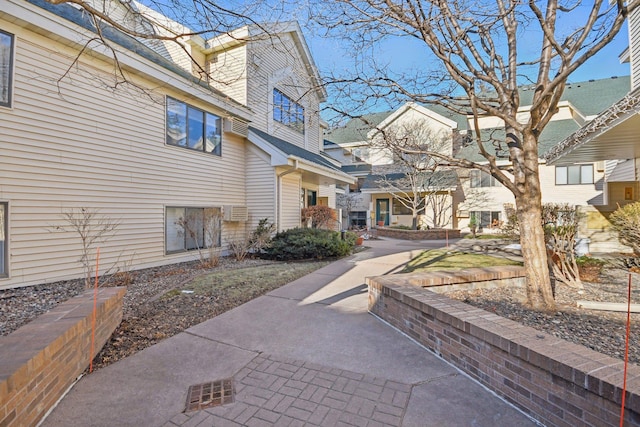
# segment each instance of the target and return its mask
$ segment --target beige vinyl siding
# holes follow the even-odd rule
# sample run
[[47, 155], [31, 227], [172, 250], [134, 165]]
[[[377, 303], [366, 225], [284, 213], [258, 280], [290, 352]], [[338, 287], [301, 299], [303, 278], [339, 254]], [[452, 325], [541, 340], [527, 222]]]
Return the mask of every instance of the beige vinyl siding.
[[[635, 202], [640, 200], [638, 192], [638, 182], [634, 181], [627, 182], [612, 182], [608, 184], [609, 194], [609, 202], [608, 206], [614, 211], [618, 205], [623, 206], [627, 204]], [[628, 200], [625, 198], [625, 194], [628, 188], [632, 189], [631, 190], [632, 199]]]
[[556, 175], [555, 166], [548, 166], [541, 163], [540, 168], [540, 179], [542, 191], [542, 199], [543, 203], [567, 203], [571, 205], [601, 205], [604, 203], [602, 194], [604, 174], [598, 171], [595, 164], [593, 165], [594, 177], [593, 184], [567, 185], [555, 185], [555, 179]]
[[280, 224], [280, 230], [286, 230], [292, 228], [299, 227], [301, 218], [300, 194], [301, 188], [301, 176], [297, 173], [281, 176], [281, 192], [280, 197], [281, 201]]
[[630, 60], [631, 66], [631, 90], [632, 90], [640, 86], [640, 11], [636, 9], [629, 15], [628, 21], [629, 31], [628, 29], [629, 37]]
[[320, 185], [318, 188], [318, 197], [326, 197], [328, 202], [328, 206], [335, 210], [336, 206], [336, 187], [334, 183], [330, 185]]
[[224, 51], [217, 52], [209, 56], [207, 64], [209, 73], [211, 77], [210, 84], [217, 89], [242, 104], [247, 105], [247, 47], [244, 45]]
[[[50, 231], [65, 224], [59, 219], [62, 212], [72, 208], [86, 207], [99, 210], [99, 214], [121, 222], [114, 236], [101, 245], [101, 270], [132, 260], [137, 268], [197, 258], [194, 252], [166, 256], [164, 252], [165, 206], [219, 207], [227, 204], [246, 205], [246, 177], [242, 172], [245, 168], [245, 141], [224, 133], [221, 157], [165, 145], [163, 93], [146, 93], [129, 85], [123, 85], [115, 92], [107, 87], [111, 76], [102, 69], [109, 69], [108, 65], [96, 62], [90, 67], [85, 64], [86, 57], [81, 58], [80, 72], [73, 71], [56, 85], [74, 58], [65, 48], [47, 39], [1, 21], [0, 27], [16, 34], [14, 109], [0, 109], [2, 155], [0, 159], [0, 199], [9, 203], [9, 279], [0, 279], [0, 287], [48, 282], [81, 276], [79, 240], [74, 232]], [[223, 245], [228, 234], [245, 227], [243, 223], [224, 223]], [[190, 103], [213, 113], [224, 114], [190, 98]], [[145, 86], [145, 82], [130, 76], [139, 85]], [[180, 93], [168, 93], [173, 97], [183, 99]]]
[[[551, 165], [540, 164], [539, 169], [543, 203], [554, 203], [575, 205], [579, 206], [590, 205], [598, 206], [604, 203], [602, 192], [604, 176], [603, 172], [599, 172], [594, 164], [594, 183], [577, 185], [555, 185], [555, 166]], [[502, 211], [502, 217], [505, 221], [504, 204], [516, 205], [513, 194], [505, 187], [501, 185], [496, 187], [476, 188], [484, 195], [475, 200], [468, 200], [458, 206], [456, 209], [476, 211]], [[469, 194], [469, 179], [463, 181], [464, 194]], [[468, 226], [468, 218], [461, 218], [459, 226], [463, 228]], [[481, 205], [477, 206], [479, 201], [484, 201]]]
[[[260, 58], [260, 65], [256, 67], [248, 67], [248, 103], [255, 112], [255, 120], [251, 125], [275, 136], [313, 152], [318, 152], [320, 148], [320, 134], [318, 118], [319, 106], [319, 101], [315, 92], [311, 90], [312, 85], [299, 52], [293, 41], [291, 34], [284, 33], [267, 40], [258, 40], [248, 45], [248, 57], [256, 56]], [[273, 121], [273, 91], [275, 87], [305, 107], [305, 134]]]
[[270, 222], [275, 223], [276, 210], [275, 203], [275, 172], [273, 167], [269, 163], [269, 156], [258, 148], [250, 144], [247, 146], [246, 169], [247, 191], [247, 205], [249, 209], [250, 221], [250, 228], [255, 227], [260, 219], [268, 217]]
[[637, 180], [636, 175], [635, 160], [626, 160], [624, 161], [619, 161], [611, 170], [607, 176], [607, 180], [612, 182], [627, 181], [633, 181]]

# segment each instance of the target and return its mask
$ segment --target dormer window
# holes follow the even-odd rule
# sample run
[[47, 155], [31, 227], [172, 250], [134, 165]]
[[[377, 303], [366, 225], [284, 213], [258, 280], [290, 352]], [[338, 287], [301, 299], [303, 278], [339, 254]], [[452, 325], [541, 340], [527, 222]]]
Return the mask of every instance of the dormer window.
[[304, 133], [304, 107], [277, 89], [273, 89], [273, 119], [277, 122], [281, 123], [301, 133]]

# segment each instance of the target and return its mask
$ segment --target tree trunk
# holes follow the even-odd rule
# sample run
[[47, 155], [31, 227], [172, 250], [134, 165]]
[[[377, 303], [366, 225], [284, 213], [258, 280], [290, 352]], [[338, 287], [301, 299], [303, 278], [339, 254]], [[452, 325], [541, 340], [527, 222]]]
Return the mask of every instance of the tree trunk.
[[519, 218], [520, 230], [520, 238], [526, 278], [526, 287], [528, 303], [531, 307], [538, 309], [553, 309], [555, 306], [551, 284], [544, 235], [541, 223], [541, 209], [537, 208], [530, 200], [521, 200], [530, 198], [527, 195], [516, 199], [516, 203]]
[[542, 209], [537, 150], [537, 143], [535, 152], [531, 147], [534, 142], [531, 135], [525, 135], [524, 142], [525, 147], [522, 166], [528, 170], [523, 179], [523, 191], [516, 195], [516, 209], [519, 220], [521, 249], [524, 262], [526, 281], [526, 287], [528, 304], [533, 308], [543, 310], [553, 310], [555, 306], [548, 263], [544, 232], [542, 225]]
[[418, 222], [418, 220], [417, 215], [413, 214], [415, 215], [412, 218], [412, 230], [417, 230]]

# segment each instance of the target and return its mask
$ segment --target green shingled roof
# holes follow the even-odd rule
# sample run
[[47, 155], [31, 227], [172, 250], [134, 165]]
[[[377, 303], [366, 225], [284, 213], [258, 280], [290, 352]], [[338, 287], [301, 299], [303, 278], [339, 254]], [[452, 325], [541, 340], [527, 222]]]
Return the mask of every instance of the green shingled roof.
[[[560, 101], [568, 101], [582, 114], [586, 116], [596, 115], [608, 108], [626, 95], [630, 87], [630, 76], [622, 76], [603, 79], [572, 83], [567, 85], [563, 95]], [[397, 110], [365, 115], [365, 120], [357, 119], [350, 120], [346, 126], [333, 130], [326, 135], [329, 144], [333, 143], [337, 144], [360, 141], [365, 141], [367, 132], [380, 123]], [[539, 155], [542, 156], [554, 146], [580, 128], [577, 122], [573, 119], [552, 121], [546, 126], [539, 140]], [[467, 116], [454, 113], [439, 105], [426, 105], [425, 108], [452, 120], [458, 124], [458, 130], [467, 130]], [[459, 149], [455, 156], [475, 161], [484, 161], [474, 143]], [[531, 105], [533, 94], [532, 86], [523, 86], [520, 91], [521, 101], [522, 106]], [[483, 129], [483, 139], [487, 141], [491, 138], [504, 138], [504, 130], [498, 129]], [[508, 153], [498, 153], [499, 157], [508, 158]], [[487, 144], [489, 149], [493, 149], [491, 144]]]
[[[583, 114], [589, 116], [598, 114], [608, 108], [627, 94], [630, 89], [630, 76], [623, 76], [572, 83], [567, 85], [560, 101], [568, 101], [572, 104]], [[520, 92], [522, 106], [531, 104], [533, 96], [533, 91], [531, 86], [523, 86]]]
[[337, 144], [353, 142], [366, 141], [368, 132], [383, 121], [396, 111], [385, 111], [387, 112], [382, 112], [363, 115], [362, 118], [354, 118], [348, 121], [345, 126], [331, 130], [325, 134], [325, 138], [328, 142], [332, 142]]
[[[539, 139], [539, 155], [541, 156], [562, 140], [581, 127], [573, 120], [559, 120], [557, 121], [552, 121], [546, 126]], [[494, 146], [490, 141], [494, 140], [505, 141], [505, 132], [503, 128], [495, 128], [491, 129], [482, 129], [482, 139], [486, 142], [485, 147], [490, 153], [494, 154], [500, 159], [508, 159], [508, 153], [505, 144], [497, 144]], [[469, 160], [479, 162], [485, 161], [484, 157], [481, 156], [475, 142], [463, 146], [456, 152], [455, 157]], [[500, 147], [500, 151], [496, 152], [496, 146]]]

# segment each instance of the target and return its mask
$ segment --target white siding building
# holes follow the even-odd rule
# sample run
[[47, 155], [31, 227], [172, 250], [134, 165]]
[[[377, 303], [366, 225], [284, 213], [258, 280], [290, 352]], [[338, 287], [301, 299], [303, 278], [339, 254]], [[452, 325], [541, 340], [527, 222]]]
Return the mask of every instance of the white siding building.
[[[353, 179], [339, 170], [339, 164], [321, 155], [318, 105], [325, 100], [323, 92], [310, 91], [318, 77], [298, 26], [291, 23], [278, 28], [288, 59], [281, 58], [281, 47], [248, 38], [238, 50], [238, 79], [216, 68], [217, 43], [194, 37], [184, 41], [192, 57], [202, 63], [185, 60], [185, 51], [165, 42], [147, 42], [147, 46], [117, 31], [108, 31], [107, 41], [119, 60], [117, 68], [111, 52], [98, 43], [86, 43], [95, 36], [85, 13], [69, 5], [54, 5], [41, 1], [0, 0], [0, 289], [82, 277], [79, 236], [64, 225], [63, 214], [83, 207], [119, 223], [113, 235], [100, 244], [101, 272], [113, 267], [134, 269], [196, 259], [195, 244], [176, 223], [179, 218], [214, 211], [226, 216], [217, 244], [225, 251], [228, 240], [251, 229], [263, 217], [284, 229], [300, 225], [301, 192], [350, 183]], [[274, 89], [278, 89], [305, 108], [300, 127], [274, 105]], [[139, 4], [114, 2], [114, 16], [126, 22], [127, 6], [145, 12]], [[253, 57], [252, 48], [257, 45], [263, 60], [262, 67], [247, 66], [246, 58]], [[204, 81], [200, 72], [208, 67], [211, 72]], [[148, 23], [160, 15], [147, 11]], [[260, 83], [270, 79], [274, 84], [267, 88]], [[277, 71], [289, 67], [296, 72]]]
[[[630, 77], [616, 77], [568, 84], [557, 112], [540, 137], [540, 175], [543, 203], [566, 203], [583, 207], [585, 211], [592, 212], [618, 202], [625, 191], [611, 184], [605, 185], [606, 164], [593, 159], [582, 161], [568, 161], [547, 165], [543, 156], [566, 137], [594, 119], [599, 113], [608, 108], [627, 93], [630, 83]], [[342, 169], [359, 178], [363, 186], [351, 188], [371, 197], [366, 214], [371, 225], [376, 225], [383, 213], [390, 219], [384, 225], [408, 225], [410, 218], [394, 200], [393, 194], [385, 193], [366, 183], [372, 180], [372, 168], [389, 162], [389, 156], [381, 155], [379, 149], [374, 153], [376, 133], [402, 118], [407, 121], [417, 121], [437, 131], [447, 130], [453, 132], [451, 151], [456, 157], [483, 163], [475, 143], [466, 143], [471, 128], [470, 117], [454, 114], [438, 106], [419, 106], [408, 104], [394, 111], [373, 114], [349, 121], [346, 126], [333, 130], [326, 135], [325, 151], [344, 164]], [[449, 190], [451, 198], [450, 218], [446, 226], [468, 231], [470, 217], [474, 215], [485, 232], [497, 232], [506, 219], [505, 205], [514, 204], [513, 194], [493, 178], [477, 170], [458, 169], [458, 184]], [[480, 117], [479, 122], [484, 141], [495, 141], [487, 145], [493, 147], [499, 162], [509, 165], [508, 154], [500, 140], [504, 135], [504, 124], [497, 117]], [[518, 114], [519, 120], [527, 120], [531, 93], [528, 87], [522, 87], [521, 92], [522, 106]], [[581, 237], [592, 237], [592, 251], [610, 250], [605, 238], [599, 239], [592, 232]], [[628, 166], [623, 171], [622, 166], [616, 167], [616, 174], [608, 178], [622, 179], [631, 173]], [[594, 227], [602, 222], [596, 217], [589, 223]], [[588, 213], [589, 219], [596, 214]]]

